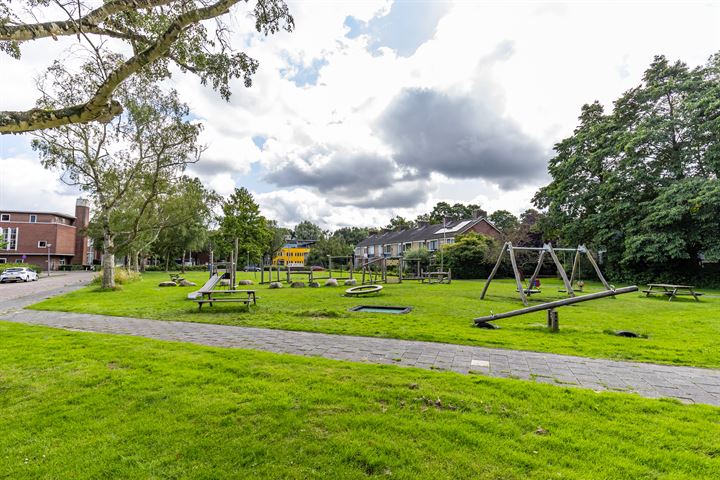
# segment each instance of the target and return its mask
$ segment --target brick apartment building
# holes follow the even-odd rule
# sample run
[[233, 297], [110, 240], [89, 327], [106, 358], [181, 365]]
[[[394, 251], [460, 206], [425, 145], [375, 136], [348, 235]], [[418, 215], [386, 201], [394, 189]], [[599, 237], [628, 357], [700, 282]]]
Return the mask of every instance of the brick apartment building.
[[0, 251], [0, 263], [14, 263], [23, 262], [37, 265], [43, 269], [48, 269], [48, 252], [50, 260], [50, 270], [56, 270], [65, 265], [92, 265], [95, 255], [91, 243], [84, 232], [89, 222], [90, 212], [88, 200], [80, 198], [76, 201], [75, 215], [52, 212], [22, 211], [0, 210], [0, 237], [6, 244]]

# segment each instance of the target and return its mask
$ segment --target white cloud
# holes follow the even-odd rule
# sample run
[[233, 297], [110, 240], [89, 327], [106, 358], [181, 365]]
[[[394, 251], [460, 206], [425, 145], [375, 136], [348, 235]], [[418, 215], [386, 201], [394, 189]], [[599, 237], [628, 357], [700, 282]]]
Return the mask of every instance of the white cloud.
[[[506, 181], [504, 190], [494, 182], [481, 179], [452, 179], [433, 172], [422, 182], [408, 180], [384, 189], [365, 187], [361, 176], [367, 175], [367, 185], [373, 185], [373, 171], [363, 171], [363, 164], [341, 163], [352, 182], [351, 188], [329, 192], [323, 171], [336, 176], [341, 173], [327, 166], [332, 159], [364, 158], [392, 159], [392, 143], [373, 130], [378, 118], [403, 89], [426, 88], [458, 98], [479, 98], [499, 124], [513, 125], [517, 133], [531, 137], [549, 156], [552, 145], [572, 132], [582, 104], [598, 99], [606, 105], [637, 83], [656, 53], [696, 66], [720, 47], [720, 3], [609, 3], [583, 2], [532, 4], [456, 1], [438, 22], [433, 36], [407, 58], [386, 47], [370, 52], [371, 36], [347, 37], [346, 17], [351, 16], [364, 23], [391, 11], [391, 0], [326, 2], [289, 2], [297, 27], [295, 31], [266, 37], [250, 33], [255, 29], [244, 4], [234, 9], [231, 25], [237, 32], [234, 43], [261, 62], [252, 88], [246, 90], [238, 80], [228, 103], [192, 76], [178, 74], [170, 82], [191, 107], [192, 114], [206, 126], [201, 140], [209, 146], [200, 164], [191, 168], [212, 188], [226, 195], [242, 182], [260, 192], [257, 196], [266, 214], [290, 225], [307, 218], [332, 228], [343, 225], [384, 225], [393, 214], [411, 217], [430, 209], [437, 200], [481, 203], [486, 210], [505, 209], [518, 213], [529, 206], [533, 193], [546, 180], [537, 161], [522, 187]], [[14, 93], [3, 98], [3, 108], [21, 108], [36, 98], [30, 82], [48, 63], [47, 48], [54, 56], [59, 43], [47, 41], [26, 47], [27, 60], [20, 64], [0, 55], [3, 91]], [[12, 161], [19, 153], [0, 150], [1, 173], [53, 182], [34, 160]], [[390, 194], [418, 197], [413, 207], [379, 209], [371, 200], [388, 198]], [[300, 166], [305, 183], [294, 185], [287, 179], [268, 185], [268, 174]], [[299, 86], [290, 79], [298, 73], [317, 82]], [[399, 178], [398, 169], [375, 162], [375, 168], [394, 169], [382, 178]], [[251, 139], [257, 136], [268, 138], [261, 151]], [[35, 196], [52, 198], [53, 193], [42, 191]], [[307, 152], [326, 151], [310, 158]], [[0, 191], [0, 205], [8, 201]]]

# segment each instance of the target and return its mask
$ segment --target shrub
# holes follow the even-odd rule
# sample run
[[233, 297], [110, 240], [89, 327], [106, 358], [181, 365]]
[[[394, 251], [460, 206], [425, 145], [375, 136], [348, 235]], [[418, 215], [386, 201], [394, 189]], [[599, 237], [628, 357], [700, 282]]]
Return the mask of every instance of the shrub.
[[482, 278], [487, 276], [492, 268], [495, 260], [491, 253], [494, 249], [494, 241], [489, 237], [473, 232], [457, 237], [456, 243], [443, 246], [444, 259], [446, 266], [452, 270], [453, 277], [463, 279], [478, 278]]
[[421, 247], [417, 248], [413, 248], [404, 252], [403, 256], [405, 261], [405, 273], [416, 274], [417, 262], [419, 261], [421, 269], [427, 271], [430, 264], [431, 254], [426, 247]]
[[[116, 285], [121, 285], [137, 281], [141, 279], [140, 273], [130, 270], [123, 268], [116, 268], [114, 277]], [[91, 283], [95, 285], [102, 285], [102, 279], [103, 275], [102, 272], [93, 278]]]
[[14, 268], [23, 267], [28, 268], [38, 273], [42, 272], [42, 268], [34, 264], [18, 263], [5, 263], [0, 265], [0, 273], [9, 268]]

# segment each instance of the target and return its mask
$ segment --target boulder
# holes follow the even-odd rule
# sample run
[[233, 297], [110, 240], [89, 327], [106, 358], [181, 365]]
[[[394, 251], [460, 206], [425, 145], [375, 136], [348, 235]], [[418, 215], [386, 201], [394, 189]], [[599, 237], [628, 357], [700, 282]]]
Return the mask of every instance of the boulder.
[[222, 286], [230, 286], [230, 280], [228, 279], [221, 279], [219, 285]]
[[348, 279], [344, 281], [344, 285], [349, 286], [353, 286], [357, 285], [357, 281], [354, 279]]
[[177, 284], [180, 286], [186, 287], [189, 286], [196, 286], [196, 283], [183, 279]]
[[327, 287], [336, 287], [338, 286], [338, 282], [337, 279], [333, 278], [329, 278], [331, 279], [326, 280], [324, 285]]
[[308, 286], [312, 288], [316, 288], [320, 287], [320, 284], [318, 282], [314, 281], [310, 282], [309, 282]]
[[252, 285], [255, 283], [251, 280], [241, 280], [237, 283], [240, 285]]
[[296, 281], [297, 282], [292, 282], [290, 286], [292, 287], [290, 288], [303, 288], [306, 286], [304, 282]]
[[282, 284], [279, 282], [272, 282], [269, 284], [269, 288], [272, 289], [277, 289], [282, 288]]
[[174, 282], [170, 281], [163, 281], [158, 284], [159, 287], [174, 287], [178, 285]]

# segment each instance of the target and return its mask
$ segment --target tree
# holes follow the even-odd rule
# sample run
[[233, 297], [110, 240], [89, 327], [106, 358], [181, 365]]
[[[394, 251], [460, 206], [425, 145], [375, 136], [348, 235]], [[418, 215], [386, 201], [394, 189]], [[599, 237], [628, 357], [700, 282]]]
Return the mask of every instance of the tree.
[[391, 218], [390, 222], [385, 228], [388, 230], [392, 230], [397, 231], [414, 228], [415, 227], [415, 223], [400, 216], [396, 216]]
[[416, 266], [417, 268], [416, 262], [419, 262], [420, 269], [427, 271], [429, 267], [432, 255], [426, 247], [420, 247], [407, 250], [403, 253], [403, 258], [407, 261], [405, 264], [405, 270], [415, 273]]
[[453, 244], [443, 245], [445, 262], [446, 266], [452, 270], [453, 276], [462, 279], [487, 277], [495, 261], [491, 253], [493, 249], [494, 243], [492, 238], [472, 232], [459, 236]]
[[[86, 54], [85, 59], [107, 67], [83, 97], [48, 108], [37, 108], [24, 111], [0, 111], [0, 133], [18, 133], [94, 121], [106, 122], [123, 112], [123, 105], [115, 97], [122, 82], [139, 75], [157, 81], [170, 77], [170, 61], [183, 71], [197, 74], [203, 84], [209, 83], [227, 100], [230, 95], [230, 79], [242, 77], [246, 86], [250, 86], [252, 77], [258, 67], [258, 62], [244, 53], [235, 52], [229, 42], [230, 31], [221, 19], [239, 0], [109, 0], [103, 3], [86, 1], [71, 2], [30, 0], [14, 4], [5, 0], [0, 0], [0, 51], [20, 61], [22, 43], [68, 37], [87, 48], [73, 50], [75, 55]], [[256, 0], [252, 13], [257, 31], [269, 35], [281, 30], [291, 31], [295, 25], [284, 0]], [[39, 23], [36, 18], [54, 15], [61, 10], [66, 18]], [[216, 28], [212, 32], [201, 22], [215, 18]], [[131, 51], [133, 55], [126, 59], [119, 52]], [[108, 50], [109, 46], [116, 47], [115, 51]]]
[[517, 217], [510, 212], [506, 210], [497, 210], [491, 214], [488, 218], [496, 227], [504, 233], [508, 234], [514, 231], [519, 227], [520, 223]]
[[318, 226], [307, 220], [303, 220], [296, 226], [293, 232], [293, 238], [300, 240], [319, 240], [325, 238], [325, 232]]
[[174, 186], [171, 193], [162, 201], [161, 208], [164, 214], [162, 222], [158, 224], [157, 233], [154, 239], [146, 248], [151, 250], [156, 255], [165, 260], [165, 268], [168, 269], [171, 258], [184, 257], [186, 251], [199, 250], [207, 247], [210, 241], [210, 234], [209, 229], [213, 220], [215, 207], [221, 199], [214, 191], [206, 189], [198, 179], [184, 176]]
[[222, 203], [223, 216], [220, 222], [220, 237], [225, 244], [225, 248], [231, 248], [237, 238], [238, 244], [238, 257], [235, 264], [238, 264], [240, 258], [248, 257], [252, 260], [259, 259], [266, 251], [267, 246], [271, 240], [272, 234], [266, 218], [260, 214], [259, 207], [252, 195], [246, 188], [236, 188], [233, 194]]
[[288, 239], [292, 237], [292, 230], [287, 228], [278, 226], [277, 221], [273, 220], [268, 220], [268, 227], [271, 232], [270, 240], [266, 247], [264, 254], [266, 256], [271, 260], [274, 258], [286, 243]]
[[[328, 255], [335, 256], [347, 256], [352, 255], [353, 251], [352, 247], [347, 244], [341, 237], [330, 237], [328, 238], [322, 238], [310, 247], [310, 251], [306, 257], [306, 264], [313, 266], [319, 266], [328, 267]], [[336, 260], [335, 265], [339, 264]]]
[[[56, 129], [39, 131], [31, 146], [39, 152], [43, 166], [61, 171], [61, 179], [66, 183], [80, 188], [89, 194], [97, 208], [96, 218], [103, 236], [103, 273], [102, 288], [114, 288], [115, 254], [137, 240], [148, 228], [148, 221], [156, 213], [157, 199], [169, 190], [187, 165], [199, 160], [200, 150], [196, 143], [201, 126], [185, 121], [189, 112], [187, 106], [180, 102], [176, 92], [165, 93], [155, 84], [141, 77], [135, 77], [118, 88], [118, 95], [126, 109], [126, 113], [105, 124], [67, 125]], [[42, 104], [52, 108], [57, 105], [73, 103], [93, 90], [94, 79], [103, 74], [104, 67], [93, 64], [85, 64], [82, 74], [72, 74], [57, 62], [41, 84]]]
[[461, 203], [457, 203], [452, 205], [446, 202], [438, 202], [430, 213], [419, 215], [414, 222], [419, 223], [442, 224], [444, 220], [451, 221], [455, 221], [487, 216], [487, 212], [480, 207], [480, 205], [474, 204], [470, 204], [466, 205]]
[[627, 91], [615, 101], [612, 113], [607, 114], [598, 102], [583, 106], [578, 126], [572, 135], [555, 145], [556, 156], [549, 163], [552, 182], [541, 189], [534, 198], [535, 206], [548, 209], [548, 216], [539, 222], [548, 237], [557, 237], [569, 244], [583, 243], [607, 250], [608, 270], [622, 279], [639, 281], [659, 279], [692, 281], [700, 272], [697, 257], [703, 252], [719, 251], [720, 242], [713, 219], [720, 215], [720, 204], [716, 195], [720, 161], [720, 54], [714, 54], [705, 65], [691, 70], [682, 62], [669, 62], [664, 56], [657, 56], [645, 72], [641, 84]]
[[346, 242], [349, 245], [354, 248], [358, 244], [369, 236], [369, 231], [367, 228], [359, 227], [343, 227], [333, 232], [332, 236], [340, 238]]

